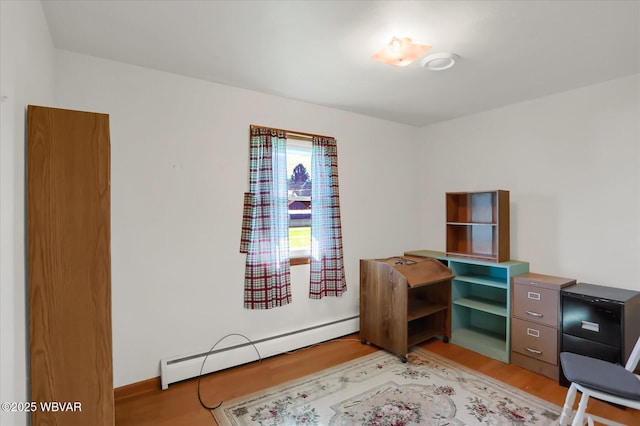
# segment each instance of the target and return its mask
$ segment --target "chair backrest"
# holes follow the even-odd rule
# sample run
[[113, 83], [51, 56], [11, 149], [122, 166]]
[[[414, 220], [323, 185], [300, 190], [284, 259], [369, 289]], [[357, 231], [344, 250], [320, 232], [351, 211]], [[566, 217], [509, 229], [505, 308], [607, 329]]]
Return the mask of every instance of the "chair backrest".
[[634, 371], [638, 365], [638, 363], [640, 360], [640, 337], [639, 337], [625, 366], [625, 369], [631, 372], [635, 372]]

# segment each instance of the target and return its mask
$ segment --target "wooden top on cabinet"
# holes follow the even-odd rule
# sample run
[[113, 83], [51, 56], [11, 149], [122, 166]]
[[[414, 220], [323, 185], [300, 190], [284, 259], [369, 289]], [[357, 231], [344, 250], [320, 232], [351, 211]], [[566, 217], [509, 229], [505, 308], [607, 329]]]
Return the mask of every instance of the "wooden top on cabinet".
[[437, 259], [429, 257], [411, 256], [404, 256], [400, 257], [393, 257], [385, 259], [374, 259], [375, 261], [385, 263], [393, 268], [405, 278], [409, 287], [413, 288], [453, 279], [453, 275], [450, 269]]
[[513, 277], [513, 282], [516, 284], [530, 285], [557, 290], [570, 286], [576, 283], [575, 279], [566, 278], [541, 274], [537, 273], [529, 272], [524, 274], [518, 275]]
[[409, 256], [426, 257], [434, 257], [449, 262], [467, 263], [476, 265], [504, 267], [514, 266], [529, 262], [517, 260], [511, 260], [499, 262], [481, 259], [476, 259], [453, 256], [448, 256], [445, 252], [425, 249], [426, 250], [413, 250], [405, 252], [405, 257]]

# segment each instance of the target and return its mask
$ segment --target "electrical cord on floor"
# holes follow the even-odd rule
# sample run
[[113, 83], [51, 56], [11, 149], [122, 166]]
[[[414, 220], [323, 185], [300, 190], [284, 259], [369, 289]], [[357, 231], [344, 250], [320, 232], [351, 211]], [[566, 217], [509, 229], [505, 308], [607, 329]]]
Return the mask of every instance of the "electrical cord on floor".
[[[254, 348], [258, 356], [258, 362], [261, 364], [262, 358], [255, 344], [247, 337], [239, 333], [231, 333], [218, 340], [209, 350], [202, 363], [198, 377], [197, 384], [197, 392], [199, 401], [202, 406], [209, 411], [215, 422], [215, 417], [212, 410], [219, 408], [224, 402], [222, 399], [216, 406], [209, 406], [205, 404], [201, 397], [200, 384], [205, 363], [208, 357], [218, 344], [228, 337], [233, 336], [239, 336], [247, 340]], [[360, 339], [346, 338], [340, 338], [314, 344], [291, 351], [283, 352], [283, 354], [289, 355], [299, 351], [309, 349], [323, 344], [335, 342], [356, 341], [361, 341]]]
[[242, 334], [238, 333], [231, 333], [219, 339], [209, 350], [202, 363], [198, 377], [197, 386], [197, 393], [200, 404], [205, 408], [209, 410], [213, 410], [218, 408], [222, 405], [223, 401], [221, 400], [217, 405], [213, 406], [209, 406], [204, 403], [201, 396], [200, 387], [200, 383], [205, 363], [208, 357], [218, 344], [228, 337], [234, 336], [238, 336], [243, 338], [247, 340], [255, 350], [258, 356], [258, 362], [260, 363], [262, 360], [261, 354], [259, 352], [255, 344], [249, 338]]

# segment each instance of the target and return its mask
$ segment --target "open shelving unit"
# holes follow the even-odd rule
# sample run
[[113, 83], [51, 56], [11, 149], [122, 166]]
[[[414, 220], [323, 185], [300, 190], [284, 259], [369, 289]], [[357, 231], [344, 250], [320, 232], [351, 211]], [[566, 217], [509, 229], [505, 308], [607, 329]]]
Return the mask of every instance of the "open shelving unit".
[[529, 263], [520, 261], [494, 262], [468, 258], [451, 257], [442, 252], [426, 250], [405, 252], [405, 255], [429, 257], [437, 259], [450, 269], [454, 276], [452, 281], [451, 336], [450, 341], [455, 344], [504, 362], [510, 362], [511, 312], [511, 277], [529, 272]]
[[509, 191], [501, 190], [494, 191], [470, 192], [446, 192], [446, 256], [463, 257], [498, 262], [510, 260], [510, 250]]

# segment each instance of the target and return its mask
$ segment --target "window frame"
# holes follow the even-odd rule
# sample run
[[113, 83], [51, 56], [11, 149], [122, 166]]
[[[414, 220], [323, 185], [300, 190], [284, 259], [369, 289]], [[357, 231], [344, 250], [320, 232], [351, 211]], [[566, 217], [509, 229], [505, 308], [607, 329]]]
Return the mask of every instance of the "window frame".
[[[290, 146], [299, 149], [308, 149], [309, 153], [309, 158], [311, 158], [312, 152], [312, 138], [310, 137], [287, 134], [287, 155]], [[295, 266], [293, 265], [310, 264], [311, 248], [310, 244], [306, 250], [292, 250], [290, 246], [289, 253], [290, 265]], [[304, 199], [308, 198], [311, 207], [311, 195], [307, 196], [300, 196], [300, 198]], [[288, 179], [287, 183], [290, 178], [289, 171], [287, 169]], [[308, 172], [311, 174], [311, 166], [309, 166]], [[308, 227], [311, 229], [311, 222]], [[289, 229], [292, 229], [291, 225], [289, 225]], [[292, 200], [291, 196], [288, 200]]]

